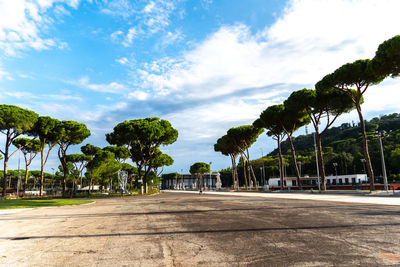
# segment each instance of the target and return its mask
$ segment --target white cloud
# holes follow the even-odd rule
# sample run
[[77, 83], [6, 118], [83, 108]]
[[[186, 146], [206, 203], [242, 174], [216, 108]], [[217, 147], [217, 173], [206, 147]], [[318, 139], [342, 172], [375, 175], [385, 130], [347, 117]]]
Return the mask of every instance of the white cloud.
[[138, 32], [137, 32], [136, 28], [130, 28], [128, 31], [128, 32], [125, 37], [123, 42], [122, 43], [123, 46], [127, 47], [131, 46], [133, 41], [137, 36]]
[[66, 11], [62, 4], [76, 9], [78, 7], [80, 0], [40, 0], [36, 1], [26, 0], [15, 0], [11, 1], [5, 0], [0, 0], [0, 49], [2, 50], [8, 55], [15, 56], [19, 50], [31, 49], [41, 50], [59, 46], [57, 40], [50, 38], [42, 37], [46, 34], [43, 33], [53, 21], [50, 16], [51, 10], [55, 3], [59, 3], [54, 10], [56, 14], [61, 15], [61, 13]]
[[129, 90], [129, 88], [122, 84], [117, 82], [112, 82], [108, 84], [100, 84], [90, 83], [90, 79], [87, 77], [83, 77], [76, 82], [68, 82], [71, 84], [90, 90], [98, 92], [107, 93], [114, 93], [119, 94], [123, 93], [128, 90]]
[[113, 0], [109, 1], [103, 1], [107, 4], [103, 7], [101, 11], [106, 14], [119, 17], [124, 17], [122, 18], [126, 19], [137, 13], [136, 12], [135, 7], [127, 0]]
[[[343, 64], [361, 58], [371, 58], [380, 42], [399, 33], [400, 23], [396, 12], [400, 7], [400, 2], [395, 0], [380, 1], [376, 0], [353, 1], [348, 0], [332, 1], [295, 0], [290, 2], [283, 15], [274, 25], [253, 35], [247, 26], [241, 24], [232, 26], [224, 26], [190, 51], [185, 52], [182, 57], [173, 59], [167, 58], [147, 64], [139, 72], [143, 80], [142, 86], [146, 88], [153, 88], [161, 94], [180, 94], [186, 98], [204, 98], [232, 93], [243, 88], [266, 86], [279, 83], [312, 85], [324, 76]], [[337, 19], [337, 14], [341, 14], [341, 18], [351, 18], [351, 20], [345, 19]], [[207, 94], [202, 93], [207, 89]], [[302, 88], [290, 88], [294, 90]]]
[[140, 90], [136, 90], [136, 91], [129, 93], [127, 97], [129, 99], [136, 99], [142, 101], [147, 100], [149, 96], [149, 94], [145, 92]]
[[13, 80], [13, 79], [10, 73], [7, 72], [0, 69], [0, 81], [5, 80]]
[[165, 47], [181, 41], [183, 40], [185, 36], [184, 35], [180, 30], [178, 30], [174, 32], [167, 32], [163, 37], [161, 43], [161, 45]]
[[122, 58], [116, 60], [116, 62], [120, 63], [122, 65], [126, 65], [130, 62], [129, 61], [126, 57], [122, 57]]
[[149, 3], [144, 7], [143, 12], [146, 13], [151, 13], [155, 8], [156, 7], [155, 2], [151, 1], [149, 2], [151, 3]]
[[113, 42], [122, 44], [123, 46], [128, 47], [132, 46], [133, 40], [137, 38], [141, 33], [144, 33], [139, 29], [138, 29], [135, 27], [130, 27], [126, 34], [123, 31], [119, 30], [116, 31], [111, 34], [110, 37]]
[[118, 17], [121, 17], [131, 22], [133, 21], [135, 25], [134, 27], [130, 27], [126, 33], [119, 30], [111, 34], [111, 38], [114, 42], [118, 42], [127, 47], [132, 46], [133, 40], [141, 36], [148, 37], [163, 30], [170, 25], [170, 17], [177, 8], [177, 4], [182, 0], [160, 0], [142, 1], [132, 2], [125, 0], [113, 0], [108, 2], [106, 1], [105, 5], [102, 9], [103, 13]]
[[201, 0], [201, 4], [203, 8], [207, 10], [207, 8], [208, 10], [213, 3], [213, 0]]
[[85, 100], [82, 97], [70, 95], [62, 94], [51, 94], [49, 95], [45, 95], [45, 97], [47, 97], [57, 101], [71, 101], [82, 102]]

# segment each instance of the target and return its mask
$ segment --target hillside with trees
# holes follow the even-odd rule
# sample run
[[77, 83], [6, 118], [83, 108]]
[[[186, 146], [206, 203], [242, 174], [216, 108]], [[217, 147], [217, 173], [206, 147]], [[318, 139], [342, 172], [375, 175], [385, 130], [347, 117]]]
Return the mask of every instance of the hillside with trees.
[[[328, 175], [336, 173], [333, 164], [338, 162], [338, 175], [352, 173], [364, 173], [365, 171], [362, 161], [363, 157], [362, 152], [362, 137], [360, 129], [361, 125], [352, 123], [344, 123], [337, 127], [332, 127], [327, 130], [322, 139], [322, 144], [325, 161], [325, 165]], [[396, 179], [400, 179], [400, 114], [395, 113], [378, 117], [365, 122], [367, 136], [373, 169], [379, 178], [382, 174], [382, 169], [378, 138], [376, 132], [386, 131], [386, 136], [382, 139], [387, 172], [389, 178]], [[298, 156], [297, 157], [301, 164], [303, 174], [314, 175], [316, 170], [315, 163], [314, 140], [313, 133], [296, 137], [292, 140]], [[287, 140], [281, 143], [281, 148], [286, 159], [287, 175], [292, 175], [292, 162], [290, 158], [290, 142]], [[275, 158], [278, 154], [278, 149], [275, 149], [263, 160], [267, 162], [269, 158]]]

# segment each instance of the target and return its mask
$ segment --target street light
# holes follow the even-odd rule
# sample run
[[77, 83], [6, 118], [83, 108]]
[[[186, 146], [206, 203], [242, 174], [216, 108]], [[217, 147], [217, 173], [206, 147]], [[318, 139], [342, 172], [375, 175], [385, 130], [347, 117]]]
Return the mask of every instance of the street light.
[[320, 193], [321, 190], [321, 184], [319, 172], [318, 155], [316, 140], [316, 134], [315, 132], [313, 133], [314, 141], [315, 152], [316, 162], [316, 166], [318, 182], [318, 187]]
[[261, 156], [262, 164], [262, 172], [263, 182], [263, 186], [265, 186], [265, 172], [264, 165], [263, 154], [263, 150], [264, 149], [260, 148], [262, 157]]
[[209, 185], [210, 191], [212, 186], [211, 175], [211, 166], [212, 162], [210, 162], [210, 172], [209, 179], [210, 177], [209, 182], [210, 182]]
[[297, 161], [297, 163], [299, 167], [299, 172], [301, 178], [302, 176], [302, 171], [301, 166], [302, 162], [301, 161]]
[[366, 159], [363, 158], [359, 160], [363, 163], [363, 170], [365, 175], [367, 175], [366, 170], [366, 165], [365, 167], [366, 162]]
[[181, 185], [183, 190], [185, 190], [184, 181], [183, 173], [183, 169], [181, 169]]
[[17, 189], [17, 198], [19, 198], [19, 191], [21, 182], [20, 167], [20, 157], [21, 151], [19, 151], [18, 166], [18, 174]]
[[384, 190], [387, 191], [388, 191], [388, 185], [386, 171], [384, 156], [383, 150], [382, 139], [386, 134], [386, 131], [382, 130], [384, 131], [377, 131], [375, 132], [375, 136], [379, 138], [380, 150], [381, 156], [382, 168], [382, 172], [384, 183]]
[[[53, 170], [53, 174], [51, 182], [51, 189], [53, 195], [54, 183], [55, 169], [54, 168], [50, 168]], [[82, 185], [81, 183], [81, 187], [82, 189]]]

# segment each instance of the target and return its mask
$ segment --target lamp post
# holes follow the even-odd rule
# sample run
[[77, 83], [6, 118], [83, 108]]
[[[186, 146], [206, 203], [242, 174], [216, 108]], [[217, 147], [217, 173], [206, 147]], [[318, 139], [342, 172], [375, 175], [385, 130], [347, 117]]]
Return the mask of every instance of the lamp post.
[[299, 167], [299, 172], [301, 178], [302, 176], [302, 171], [301, 166], [302, 162], [301, 161], [297, 161], [297, 163]]
[[381, 159], [382, 165], [382, 172], [384, 183], [384, 190], [387, 191], [388, 191], [388, 185], [386, 171], [384, 156], [383, 150], [382, 139], [386, 134], [386, 131], [382, 130], [384, 131], [377, 131], [375, 132], [375, 136], [378, 137], [380, 146]]
[[320, 193], [321, 190], [321, 186], [319, 171], [318, 158], [317, 147], [316, 140], [316, 136], [315, 132], [313, 133], [314, 141], [315, 152], [316, 162], [317, 177], [318, 179], [318, 189]]
[[364, 173], [366, 176], [367, 178], [366, 168], [365, 163], [366, 165], [366, 159], [363, 158], [359, 160], [363, 163], [363, 169]]
[[181, 169], [181, 185], [183, 190], [185, 190], [184, 181], [183, 173], [183, 169]]
[[[54, 168], [50, 168], [53, 170], [53, 176], [51, 182], [51, 189], [53, 195], [54, 180], [55, 176], [54, 178], [55, 174], [55, 169]], [[81, 187], [82, 189], [82, 186]]]
[[263, 150], [264, 149], [260, 148], [262, 157], [261, 156], [262, 164], [262, 174], [263, 182], [263, 186], [265, 186], [265, 170], [264, 165], [263, 154]]
[[21, 180], [20, 169], [20, 152], [22, 151], [19, 151], [18, 166], [18, 174], [17, 189], [17, 198], [19, 198], [19, 192]]
[[211, 191], [212, 185], [211, 170], [211, 168], [212, 162], [210, 162], [210, 168], [209, 183], [209, 188]]

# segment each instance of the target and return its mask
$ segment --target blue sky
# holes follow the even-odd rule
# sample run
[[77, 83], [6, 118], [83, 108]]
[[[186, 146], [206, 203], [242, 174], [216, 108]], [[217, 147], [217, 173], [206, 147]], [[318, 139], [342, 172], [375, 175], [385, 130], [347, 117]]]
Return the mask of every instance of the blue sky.
[[[371, 58], [380, 42], [400, 33], [400, 20], [397, 12], [400, 8], [400, 2], [396, 0], [295, 0], [288, 1], [270, 0], [137, 0], [0, 0], [0, 99], [2, 103], [18, 105], [62, 120], [74, 120], [86, 123], [93, 135], [85, 141], [101, 147], [107, 145], [104, 135], [122, 120], [156, 116], [169, 120], [180, 133], [177, 143], [162, 149], [175, 159], [175, 164], [165, 171], [186, 171], [196, 161], [213, 162], [212, 169], [217, 170], [229, 166], [229, 159], [213, 151], [213, 143], [231, 127], [252, 123], [264, 109], [271, 105], [281, 103], [291, 92], [305, 87], [312, 88], [317, 81], [343, 64], [361, 58]], [[399, 80], [390, 79], [368, 90], [363, 108], [367, 119], [382, 114], [399, 111]], [[272, 140], [262, 135], [250, 151], [254, 158], [270, 152], [276, 145]], [[352, 112], [341, 117], [338, 123], [358, 120], [356, 114]], [[59, 163], [54, 150], [46, 169], [55, 168]], [[16, 156], [9, 167], [16, 169]], [[31, 167], [39, 169], [39, 159]], [[78, 146], [71, 149], [71, 153], [79, 151]]]

